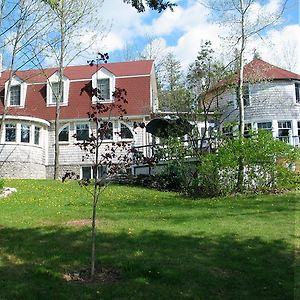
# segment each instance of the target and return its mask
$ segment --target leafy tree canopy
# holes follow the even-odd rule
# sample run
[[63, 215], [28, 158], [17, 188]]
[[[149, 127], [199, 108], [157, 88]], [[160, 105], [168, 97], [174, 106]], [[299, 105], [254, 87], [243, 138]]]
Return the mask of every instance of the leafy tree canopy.
[[159, 13], [168, 8], [172, 10], [172, 12], [175, 5], [176, 7], [176, 4], [169, 2], [171, 1], [159, 0], [122, 0], [126, 3], [130, 3], [138, 12], [144, 12], [145, 10], [145, 6], [147, 6], [151, 9], [153, 10], [157, 10]]

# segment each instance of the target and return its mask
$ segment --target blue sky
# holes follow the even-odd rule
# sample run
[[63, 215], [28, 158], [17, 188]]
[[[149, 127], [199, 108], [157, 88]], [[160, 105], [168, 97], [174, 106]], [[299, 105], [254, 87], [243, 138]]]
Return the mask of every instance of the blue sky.
[[[200, 47], [201, 41], [207, 40], [211, 40], [215, 48], [222, 55], [229, 49], [225, 50], [223, 41], [221, 37], [226, 33], [226, 28], [222, 27], [215, 23], [211, 23], [211, 12], [209, 8], [205, 7], [197, 0], [177, 0], [178, 7], [172, 12], [168, 10], [160, 14], [155, 12], [147, 11], [144, 13], [138, 13], [129, 5], [124, 4], [121, 0], [105, 0], [101, 10], [106, 23], [111, 24], [111, 28], [105, 38], [95, 43], [91, 50], [95, 52], [98, 51], [105, 51], [110, 53], [111, 61], [125, 60], [129, 58], [135, 57], [138, 53], [142, 53], [149, 41], [152, 41], [153, 49], [160, 53], [155, 55], [162, 56], [169, 52], [173, 52], [181, 62], [183, 67], [187, 67], [195, 58]], [[289, 0], [283, 20], [281, 24], [273, 28], [268, 29], [261, 38], [258, 36], [249, 41], [248, 50], [248, 60], [250, 60], [254, 47], [259, 52], [263, 59], [271, 63], [287, 66], [294, 71], [300, 73], [300, 28], [299, 15], [300, 7], [299, 0]], [[258, 0], [259, 8], [270, 11], [279, 4], [281, 0]]]

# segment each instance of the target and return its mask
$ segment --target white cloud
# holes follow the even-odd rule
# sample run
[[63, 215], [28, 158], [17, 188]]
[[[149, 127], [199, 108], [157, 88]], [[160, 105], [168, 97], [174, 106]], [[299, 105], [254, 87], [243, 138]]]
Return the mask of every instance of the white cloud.
[[[201, 41], [211, 40], [214, 48], [218, 51], [223, 58], [230, 56], [233, 52], [233, 48], [226, 47], [226, 40], [219, 37], [224, 35], [230, 31], [227, 26], [219, 26], [215, 23], [211, 23], [211, 13], [209, 9], [205, 7], [197, 0], [178, 0], [178, 5], [172, 13], [170, 10], [165, 11], [160, 14], [153, 14], [147, 9], [145, 13], [139, 14], [131, 5], [125, 4], [121, 1], [113, 1], [105, 0], [102, 9], [104, 19], [112, 22], [112, 27], [106, 38], [100, 41], [95, 43], [99, 49], [105, 49], [111, 53], [116, 50], [126, 50], [126, 47], [131, 46], [138, 48], [139, 43], [145, 42], [147, 36], [149, 36], [160, 44], [166, 47], [164, 52], [173, 52], [181, 62], [184, 67], [186, 67], [193, 62], [200, 48]], [[262, 40], [257, 36], [250, 41], [248, 47], [248, 59], [250, 59], [253, 53], [255, 47], [261, 55], [263, 59], [278, 65], [279, 60], [281, 62], [290, 60], [288, 64], [292, 64], [291, 60], [298, 61], [293, 70], [299, 72], [300, 65], [299, 48], [300, 38], [299, 25], [286, 26], [279, 29], [274, 29], [264, 32], [264, 39]], [[265, 11], [269, 15], [275, 12], [280, 6], [281, 0], [274, 0], [262, 1], [258, 0], [251, 10], [262, 15]], [[184, 2], [184, 6], [180, 5]]]

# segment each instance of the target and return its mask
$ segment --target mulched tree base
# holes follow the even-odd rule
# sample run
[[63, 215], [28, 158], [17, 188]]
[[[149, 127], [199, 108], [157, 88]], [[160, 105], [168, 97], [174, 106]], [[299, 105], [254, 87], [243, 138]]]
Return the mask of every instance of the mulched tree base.
[[91, 278], [90, 273], [90, 267], [85, 268], [79, 271], [64, 274], [63, 278], [67, 281], [73, 281], [81, 283], [107, 283], [116, 282], [120, 280], [121, 280], [120, 270], [117, 269], [113, 267], [107, 266], [98, 267], [100, 266], [96, 267], [95, 268], [95, 273], [93, 278]]

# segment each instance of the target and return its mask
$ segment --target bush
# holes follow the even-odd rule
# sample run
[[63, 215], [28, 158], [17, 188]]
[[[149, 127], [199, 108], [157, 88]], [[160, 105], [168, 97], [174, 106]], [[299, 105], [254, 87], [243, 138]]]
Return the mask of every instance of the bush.
[[4, 179], [0, 179], [0, 192], [4, 187]]
[[214, 196], [223, 195], [234, 192], [237, 187], [239, 164], [241, 158], [243, 161], [243, 175], [242, 191], [262, 192], [295, 187], [298, 182], [298, 176], [293, 167], [297, 159], [299, 159], [299, 150], [294, 148], [287, 144], [273, 139], [270, 133], [262, 131], [249, 138], [240, 140], [238, 139], [227, 139], [215, 154], [208, 154], [204, 156], [198, 169], [198, 176], [197, 181], [199, 193], [206, 196]]

